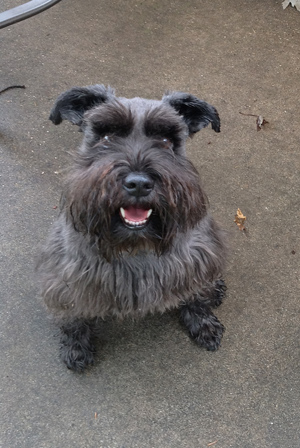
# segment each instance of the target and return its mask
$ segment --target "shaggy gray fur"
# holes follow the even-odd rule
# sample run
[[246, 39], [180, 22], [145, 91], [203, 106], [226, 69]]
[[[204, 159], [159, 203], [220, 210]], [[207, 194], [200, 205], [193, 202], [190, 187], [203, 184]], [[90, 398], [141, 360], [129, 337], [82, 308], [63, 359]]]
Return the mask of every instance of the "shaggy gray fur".
[[109, 262], [99, 254], [96, 244], [91, 244], [87, 238], [74, 230], [71, 223], [66, 222], [63, 213], [54, 226], [50, 237], [41, 257], [40, 271], [43, 282], [43, 296], [50, 311], [58, 318], [63, 319], [104, 317], [108, 315], [123, 317], [129, 314], [144, 315], [148, 312], [161, 311], [176, 307], [181, 303], [189, 300], [197, 293], [207, 296], [205, 292], [209, 287], [211, 280], [217, 279], [223, 268], [224, 256], [223, 235], [210, 216], [206, 216], [196, 227], [185, 233], [178, 233], [169, 251], [159, 256], [152, 250], [142, 250], [134, 255], [127, 253]]
[[[224, 267], [226, 253], [223, 233], [207, 211], [207, 202], [196, 171], [185, 155], [185, 139], [210, 123], [217, 133], [221, 127], [217, 112], [213, 107], [191, 95], [175, 92], [166, 94], [160, 102], [155, 100], [116, 98], [113, 89], [97, 86], [70, 89], [59, 97], [50, 115], [51, 120], [58, 125], [64, 118], [78, 125], [84, 133], [84, 140], [76, 155], [64, 189], [61, 212], [42, 251], [38, 264], [38, 270], [44, 302], [62, 329], [62, 356], [68, 367], [80, 370], [93, 361], [93, 352], [91, 323], [94, 318], [109, 316], [143, 316], [147, 313], [181, 307], [182, 320], [187, 326], [192, 337], [201, 345], [214, 351], [218, 346], [224, 329], [209, 308], [220, 303], [226, 286], [219, 279]], [[120, 212], [122, 206], [129, 215], [134, 210], [153, 210], [146, 224], [128, 225]]]

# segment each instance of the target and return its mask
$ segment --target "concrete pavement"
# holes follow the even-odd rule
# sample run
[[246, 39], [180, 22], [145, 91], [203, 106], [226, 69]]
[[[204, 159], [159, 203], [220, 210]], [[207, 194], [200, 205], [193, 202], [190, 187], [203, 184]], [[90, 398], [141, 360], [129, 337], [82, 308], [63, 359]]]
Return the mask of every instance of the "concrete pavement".
[[[300, 16], [295, 8], [282, 9], [280, 0], [249, 1], [171, 0], [65, 0], [45, 12], [1, 31], [0, 90], [12, 84], [24, 84], [27, 88], [7, 91], [0, 96], [1, 204], [1, 317], [0, 448], [197, 448], [300, 448], [299, 259], [300, 139], [299, 116]], [[56, 215], [64, 169], [71, 163], [68, 151], [79, 143], [81, 135], [67, 122], [55, 128], [47, 119], [57, 94], [75, 85], [82, 86], [96, 83], [111, 84], [119, 95], [160, 98], [166, 89], [188, 91], [213, 104], [220, 113], [222, 126], [220, 135], [205, 128], [189, 144], [189, 154], [202, 175], [213, 213], [229, 234], [231, 252], [227, 272], [228, 298], [216, 313], [226, 328], [220, 351], [212, 353], [199, 349], [191, 342], [173, 313], [151, 316], [139, 322], [103, 322], [95, 366], [82, 375], [71, 373], [59, 360], [56, 330], [49, 320], [39, 299], [33, 271], [34, 259]], [[239, 231], [233, 220], [238, 206], [246, 216], [247, 235]], [[269, 124], [257, 133], [255, 117], [239, 114], [263, 115]], [[22, 1], [5, 0], [1, 10], [16, 6]]]

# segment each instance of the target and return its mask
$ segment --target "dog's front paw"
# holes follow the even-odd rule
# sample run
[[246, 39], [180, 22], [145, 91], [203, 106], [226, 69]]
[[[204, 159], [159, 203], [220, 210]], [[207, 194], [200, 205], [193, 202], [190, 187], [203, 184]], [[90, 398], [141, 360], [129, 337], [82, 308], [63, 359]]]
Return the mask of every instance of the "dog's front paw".
[[223, 333], [225, 329], [218, 319], [212, 314], [209, 316], [201, 319], [201, 325], [199, 322], [194, 328], [190, 330], [191, 337], [198, 345], [203, 347], [210, 351], [214, 351], [218, 349], [220, 345]]
[[181, 310], [181, 319], [187, 328], [192, 339], [200, 346], [204, 347], [208, 350], [212, 351], [217, 350], [220, 345], [223, 333], [225, 329], [223, 325], [219, 321], [216, 316], [212, 313], [209, 307], [200, 300], [196, 300], [190, 303], [182, 305]]
[[61, 341], [60, 354], [62, 359], [69, 369], [79, 372], [81, 372], [89, 365], [93, 364], [95, 348], [92, 342], [93, 340], [93, 326], [91, 322], [87, 322], [79, 319], [72, 322], [72, 321], [66, 324], [61, 327], [61, 336], [60, 343]]
[[211, 302], [211, 306], [216, 307], [220, 306], [222, 304], [223, 300], [226, 296], [226, 293], [227, 287], [223, 279], [218, 279], [215, 283], [212, 301]]
[[79, 372], [81, 372], [89, 365], [94, 364], [94, 354], [95, 350], [93, 345], [86, 346], [77, 341], [66, 344], [62, 343], [60, 353], [62, 359], [65, 363], [69, 369]]

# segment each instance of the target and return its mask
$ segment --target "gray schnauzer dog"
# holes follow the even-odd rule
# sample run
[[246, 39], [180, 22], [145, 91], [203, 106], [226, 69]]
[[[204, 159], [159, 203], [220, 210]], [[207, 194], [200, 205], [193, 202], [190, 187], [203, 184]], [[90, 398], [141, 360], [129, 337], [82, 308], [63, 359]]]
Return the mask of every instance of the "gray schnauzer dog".
[[55, 125], [67, 120], [79, 126], [83, 134], [83, 142], [76, 154], [63, 191], [60, 215], [39, 258], [38, 269], [44, 301], [61, 329], [61, 355], [68, 368], [80, 371], [93, 362], [95, 327], [98, 319], [110, 316], [143, 316], [147, 313], [175, 308], [179, 309], [181, 320], [197, 344], [209, 350], [216, 350], [219, 346], [224, 328], [210, 309], [221, 304], [226, 288], [221, 276], [224, 266], [226, 252], [223, 233], [207, 211], [207, 198], [200, 184], [196, 169], [186, 156], [185, 143], [188, 138], [211, 123], [213, 131], [220, 132], [220, 120], [215, 108], [192, 95], [180, 92], [167, 92], [160, 101], [139, 98], [128, 99], [116, 96], [113, 88], [95, 85], [83, 88], [75, 87], [60, 95], [51, 112], [50, 118]]

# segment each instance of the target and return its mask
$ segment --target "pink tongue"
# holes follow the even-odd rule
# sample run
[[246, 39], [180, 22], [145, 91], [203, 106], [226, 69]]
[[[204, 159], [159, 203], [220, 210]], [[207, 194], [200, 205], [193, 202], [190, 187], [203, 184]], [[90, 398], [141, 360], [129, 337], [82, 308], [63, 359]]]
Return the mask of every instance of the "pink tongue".
[[131, 206], [131, 207], [124, 209], [125, 215], [125, 217], [127, 220], [136, 222], [143, 221], [146, 219], [147, 219], [148, 210], [138, 208]]

